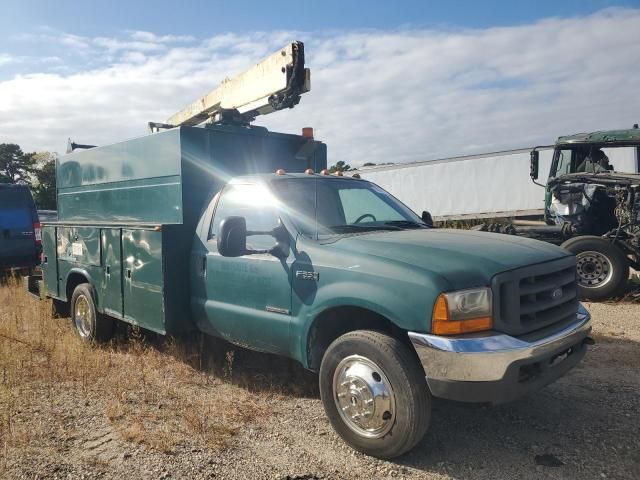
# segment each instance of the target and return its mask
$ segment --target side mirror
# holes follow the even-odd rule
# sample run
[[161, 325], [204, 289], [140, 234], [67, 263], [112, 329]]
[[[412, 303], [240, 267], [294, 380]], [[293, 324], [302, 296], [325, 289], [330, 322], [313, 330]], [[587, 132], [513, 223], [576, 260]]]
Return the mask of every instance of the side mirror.
[[220, 255], [227, 257], [237, 257], [247, 254], [246, 242], [247, 234], [246, 225], [246, 221], [244, 217], [235, 216], [231, 216], [221, 220], [219, 232], [217, 239], [217, 248]]
[[433, 228], [433, 220], [431, 215], [429, 211], [423, 211], [421, 217], [422, 220], [428, 227]]
[[280, 220], [279, 225], [272, 230], [269, 234], [274, 237], [276, 241], [276, 245], [268, 252], [277, 258], [283, 259], [288, 257], [290, 252], [289, 239], [289, 235], [287, 230]]
[[537, 180], [539, 176], [539, 152], [536, 150], [532, 150], [530, 154], [530, 176], [533, 181]]

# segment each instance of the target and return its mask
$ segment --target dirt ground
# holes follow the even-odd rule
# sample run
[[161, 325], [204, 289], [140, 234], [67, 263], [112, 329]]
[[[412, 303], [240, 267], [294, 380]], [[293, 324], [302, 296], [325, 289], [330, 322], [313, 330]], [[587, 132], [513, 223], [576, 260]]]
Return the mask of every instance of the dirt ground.
[[[0, 288], [0, 478], [123, 478], [340, 479], [396, 478], [423, 479], [640, 479], [640, 304], [586, 304], [593, 316], [595, 344], [583, 362], [566, 377], [528, 398], [495, 408], [435, 401], [431, 427], [423, 441], [411, 452], [391, 462], [369, 458], [346, 447], [335, 434], [324, 415], [313, 375], [285, 360], [212, 342], [187, 346], [152, 338], [128, 338], [91, 351], [77, 342], [66, 319], [50, 319], [47, 303], [30, 299], [17, 286]], [[40, 318], [27, 329], [31, 317]]]

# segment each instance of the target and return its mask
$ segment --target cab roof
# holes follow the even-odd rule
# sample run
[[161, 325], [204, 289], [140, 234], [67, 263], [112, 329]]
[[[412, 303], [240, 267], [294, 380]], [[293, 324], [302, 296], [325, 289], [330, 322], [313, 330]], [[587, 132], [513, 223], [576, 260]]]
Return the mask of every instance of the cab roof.
[[368, 181], [363, 179], [355, 177], [348, 173], [348, 172], [341, 176], [331, 174], [329, 175], [323, 175], [316, 173], [312, 174], [300, 173], [292, 173], [278, 174], [274, 173], [262, 174], [254, 174], [237, 176], [232, 178], [228, 183], [231, 184], [236, 184], [248, 182], [253, 182], [258, 183], [276, 180], [283, 180], [295, 178], [302, 179], [309, 179], [314, 178], [331, 180], [338, 179], [360, 181]]
[[588, 133], [580, 133], [566, 136], [562, 136], [558, 138], [556, 145], [567, 144], [604, 145], [625, 145], [627, 146], [640, 145], [640, 129], [634, 127], [633, 129], [619, 130], [611, 130], [599, 131]]

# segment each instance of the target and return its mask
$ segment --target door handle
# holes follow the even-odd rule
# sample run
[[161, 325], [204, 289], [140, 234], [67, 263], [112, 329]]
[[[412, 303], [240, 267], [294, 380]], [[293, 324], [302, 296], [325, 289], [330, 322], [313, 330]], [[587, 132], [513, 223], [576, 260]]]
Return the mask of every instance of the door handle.
[[110, 267], [108, 264], [105, 268], [105, 272], [107, 276], [110, 276]]
[[126, 271], [126, 275], [128, 279], [131, 279], [131, 269], [127, 269]]
[[203, 255], [201, 259], [201, 271], [203, 276], [206, 277], [207, 269], [207, 256], [205, 255]]

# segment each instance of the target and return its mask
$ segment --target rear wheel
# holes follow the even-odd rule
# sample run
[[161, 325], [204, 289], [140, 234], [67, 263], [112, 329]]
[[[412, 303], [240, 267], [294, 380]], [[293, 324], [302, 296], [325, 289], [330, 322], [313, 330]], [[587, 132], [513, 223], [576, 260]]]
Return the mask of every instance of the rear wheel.
[[626, 285], [629, 274], [629, 262], [623, 252], [609, 241], [598, 236], [579, 236], [571, 239], [563, 243], [562, 246], [576, 255], [578, 286], [578, 293], [581, 298], [596, 300], [603, 300], [622, 293]]
[[431, 399], [422, 367], [414, 353], [400, 341], [381, 332], [361, 330], [348, 333], [335, 340], [329, 347], [322, 360], [319, 379], [321, 396], [326, 413], [333, 427], [346, 443], [365, 454], [386, 459], [398, 456], [413, 448], [424, 435], [429, 425], [431, 404]]
[[88, 343], [95, 342], [106, 342], [112, 337], [114, 326], [113, 319], [98, 312], [95, 303], [95, 293], [93, 288], [89, 283], [84, 283], [77, 286], [73, 293], [71, 303], [71, 321], [78, 335], [83, 341]]

